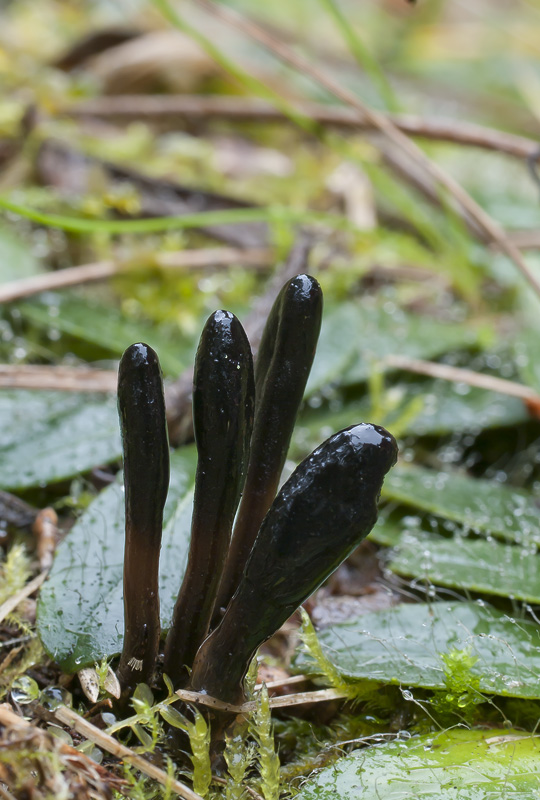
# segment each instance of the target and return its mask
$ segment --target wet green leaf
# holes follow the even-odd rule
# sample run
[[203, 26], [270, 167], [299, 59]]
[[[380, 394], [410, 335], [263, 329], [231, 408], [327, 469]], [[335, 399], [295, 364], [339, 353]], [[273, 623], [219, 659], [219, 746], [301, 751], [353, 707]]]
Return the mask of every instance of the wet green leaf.
[[344, 386], [367, 380], [372, 362], [379, 362], [387, 355], [397, 353], [417, 358], [429, 359], [451, 350], [474, 347], [487, 343], [490, 337], [489, 333], [471, 326], [441, 322], [433, 318], [409, 314], [391, 303], [376, 304], [344, 303], [337, 308], [325, 312], [317, 352], [306, 390], [308, 396], [338, 378]]
[[[478, 678], [481, 692], [517, 697], [540, 698], [540, 687], [537, 677], [540, 671], [540, 631], [537, 625], [527, 620], [516, 620], [483, 603], [435, 603], [403, 604], [393, 609], [366, 614], [350, 622], [331, 626], [319, 632], [319, 638], [326, 656], [345, 678], [435, 689], [445, 688], [442, 655], [452, 650], [468, 650], [476, 660], [471, 671]], [[304, 656], [297, 661], [303, 671], [310, 667]], [[413, 699], [406, 694], [404, 699]]]
[[0, 394], [0, 487], [6, 489], [24, 488], [58, 481], [89, 470], [95, 466], [116, 460], [122, 454], [116, 401], [112, 398], [93, 399], [90, 395], [18, 390], [3, 390]]
[[383, 495], [386, 499], [405, 504], [461, 524], [465, 528], [483, 534], [490, 534], [514, 542], [528, 544], [540, 544], [540, 513], [534, 497], [530, 494], [493, 481], [474, 479], [463, 473], [440, 472], [412, 465], [398, 465], [388, 474], [383, 487]]
[[522, 330], [516, 340], [512, 343], [516, 362], [519, 366], [520, 373], [525, 384], [538, 391], [540, 390], [540, 345], [537, 328], [538, 322], [536, 315], [530, 322], [534, 322], [534, 327]]
[[82, 403], [91, 400], [91, 396], [82, 394], [51, 391], [20, 390], [14, 389], [3, 389], [0, 393], [0, 449], [5, 450], [27, 436], [38, 435], [64, 416], [79, 409]]
[[458, 728], [442, 732], [357, 750], [319, 773], [304, 785], [298, 796], [298, 800], [397, 800], [492, 800], [506, 798], [514, 800], [532, 800], [540, 794], [540, 739], [536, 736], [512, 730], [465, 730]]
[[3, 223], [0, 227], [0, 282], [4, 282], [16, 280], [34, 275], [42, 271], [39, 261], [32, 251], [30, 244], [22, 239], [14, 230], [8, 229]]
[[526, 409], [521, 400], [474, 387], [441, 380], [425, 382], [419, 385], [397, 387], [407, 399], [421, 395], [424, 401], [421, 412], [413, 418], [407, 428], [406, 433], [410, 435], [444, 435], [450, 433], [485, 430], [509, 426], [525, 422], [530, 418]]
[[397, 533], [395, 541], [397, 548], [391, 555], [388, 564], [391, 570], [401, 575], [417, 578], [437, 585], [507, 597], [540, 604], [540, 557], [534, 548], [517, 545], [505, 545], [495, 541], [471, 540], [458, 535], [448, 538], [409, 528]]
[[403, 537], [404, 530], [417, 529], [420, 525], [421, 520], [420, 517], [403, 517], [401, 522], [392, 518], [392, 515], [387, 515], [386, 509], [379, 513], [377, 522], [369, 535], [370, 540], [380, 545], [387, 547], [395, 547], [399, 545]]
[[340, 378], [348, 367], [359, 358], [358, 341], [355, 334], [360, 325], [358, 307], [352, 304], [345, 304], [339, 308], [324, 312], [320, 335], [315, 356], [305, 392], [306, 396], [313, 394], [324, 386]]
[[442, 435], [450, 433], [481, 430], [509, 426], [524, 422], [530, 417], [522, 402], [516, 398], [495, 394], [485, 390], [463, 386], [441, 380], [410, 383], [389, 384], [384, 391], [396, 409], [381, 419], [375, 419], [369, 396], [343, 403], [337, 398], [332, 403], [333, 407], [338, 406], [338, 410], [306, 408], [301, 414], [295, 434], [295, 441], [300, 453], [305, 452], [306, 446], [314, 447], [331, 432], [350, 425], [352, 421], [369, 420], [377, 424], [382, 424], [391, 431], [395, 422], [400, 420], [401, 413], [414, 398], [421, 399], [420, 411], [408, 421], [402, 434], [413, 435]]
[[[124, 495], [122, 485], [116, 483], [103, 491], [82, 516], [59, 547], [48, 579], [42, 588], [38, 605], [38, 633], [47, 652], [66, 672], [72, 672], [121, 651], [123, 637], [123, 617], [122, 584], [124, 541]], [[160, 608], [161, 624], [165, 628], [169, 625], [187, 557], [191, 521], [192, 491], [196, 460], [195, 447], [188, 447], [176, 452], [171, 459], [171, 482], [164, 514], [164, 528], [160, 565]]]
[[158, 352], [163, 371], [172, 376], [176, 376], [193, 361], [194, 343], [183, 340], [181, 336], [175, 341], [156, 330], [155, 326], [148, 325], [143, 322], [128, 320], [117, 310], [113, 306], [87, 299], [70, 292], [61, 294], [48, 293], [40, 298], [18, 304], [23, 317], [47, 329], [53, 329], [103, 348], [112, 354], [121, 355], [131, 343], [143, 341], [150, 345]]

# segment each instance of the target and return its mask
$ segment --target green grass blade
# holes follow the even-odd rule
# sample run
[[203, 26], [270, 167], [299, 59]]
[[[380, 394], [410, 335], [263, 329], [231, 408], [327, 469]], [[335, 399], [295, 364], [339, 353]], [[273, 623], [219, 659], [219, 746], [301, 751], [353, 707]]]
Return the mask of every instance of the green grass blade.
[[338, 4], [333, 0], [320, 0], [321, 4], [333, 19], [349, 49], [359, 65], [366, 73], [376, 88], [386, 108], [391, 111], [399, 111], [399, 106], [392, 88], [380, 66], [368, 48], [363, 42], [342, 12]]

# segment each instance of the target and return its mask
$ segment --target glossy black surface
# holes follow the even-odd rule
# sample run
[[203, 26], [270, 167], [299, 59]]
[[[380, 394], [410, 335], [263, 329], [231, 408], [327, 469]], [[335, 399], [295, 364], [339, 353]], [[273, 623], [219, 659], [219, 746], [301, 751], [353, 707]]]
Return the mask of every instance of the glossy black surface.
[[397, 446], [392, 436], [383, 428], [368, 424], [360, 424], [346, 429], [332, 436], [303, 461], [282, 488], [264, 520], [237, 590], [220, 624], [205, 641], [195, 657], [190, 688], [205, 692], [226, 702], [237, 703], [243, 699], [242, 682], [251, 659], [257, 648], [278, 629], [288, 618], [338, 566], [371, 530], [377, 518], [377, 504], [384, 477], [397, 458]]
[[230, 541], [232, 525], [243, 482], [253, 421], [254, 399], [254, 382], [251, 349], [243, 328], [235, 316], [227, 311], [217, 311], [208, 320], [201, 336], [195, 364], [193, 400], [193, 417], [198, 456], [190, 550], [186, 572], [175, 607], [171, 629], [166, 642], [164, 671], [178, 688], [187, 682], [188, 673], [184, 665], [191, 666], [197, 650], [207, 633], [214, 605], [216, 593]]
[[158, 586], [159, 553], [161, 544], [163, 513], [169, 482], [169, 455], [162, 378], [158, 357], [148, 345], [141, 343], [130, 346], [120, 360], [118, 383], [118, 403], [123, 443], [126, 522], [126, 535], [124, 565], [124, 645], [117, 674], [123, 687], [131, 686], [149, 679], [155, 667], [160, 633]]
[[302, 274], [296, 276], [285, 284], [275, 301], [263, 332], [255, 368], [256, 407], [247, 478], [234, 529], [231, 546], [218, 595], [217, 607], [226, 607], [235, 590], [263, 519], [275, 496], [297, 415], [313, 360], [320, 330], [322, 311], [322, 291], [317, 281], [309, 275]]

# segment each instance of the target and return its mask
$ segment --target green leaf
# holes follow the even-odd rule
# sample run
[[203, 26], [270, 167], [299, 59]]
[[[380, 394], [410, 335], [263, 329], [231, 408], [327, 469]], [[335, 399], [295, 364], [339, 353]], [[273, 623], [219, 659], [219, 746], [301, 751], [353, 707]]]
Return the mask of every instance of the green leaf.
[[519, 366], [519, 371], [523, 379], [525, 384], [538, 391], [540, 390], [540, 346], [537, 327], [538, 323], [536, 316], [532, 321], [535, 325], [521, 331], [512, 344], [514, 351], [514, 360]]
[[112, 354], [121, 355], [131, 343], [143, 341], [153, 347], [158, 353], [163, 370], [167, 375], [176, 376], [191, 363], [194, 350], [194, 343], [184, 340], [178, 335], [178, 341], [171, 341], [171, 337], [156, 331], [156, 327], [140, 321], [127, 320], [115, 307], [81, 297], [71, 291], [62, 294], [48, 293], [42, 297], [18, 304], [19, 309], [23, 317], [46, 329], [54, 329], [89, 343], [100, 346]]
[[94, 400], [89, 395], [17, 390], [4, 390], [0, 395], [0, 487], [6, 489], [16, 489], [52, 483], [86, 471], [100, 464], [108, 463], [120, 457], [121, 449], [119, 425], [115, 399], [111, 398]]
[[27, 436], [40, 434], [65, 415], [79, 409], [82, 403], [92, 399], [88, 394], [84, 395], [76, 393], [49, 391], [5, 389], [0, 392], [0, 449], [6, 450]]
[[513, 542], [527, 544], [540, 544], [540, 514], [534, 498], [531, 494], [491, 481], [475, 479], [462, 473], [440, 472], [410, 465], [397, 465], [389, 474], [385, 480], [382, 493], [384, 498], [433, 513], [437, 516], [460, 523], [465, 529], [474, 531], [483, 535], [490, 534]]
[[344, 377], [345, 383], [354, 383], [365, 379], [369, 371], [369, 361], [382, 360], [386, 355], [397, 353], [414, 358], [432, 359], [444, 353], [458, 349], [477, 347], [487, 342], [487, 332], [471, 325], [442, 322], [434, 318], [408, 313], [389, 303], [364, 316], [361, 334], [361, 359], [354, 364]]
[[339, 377], [344, 386], [365, 381], [369, 374], [370, 366], [373, 362], [380, 362], [386, 355], [398, 353], [416, 358], [431, 359], [451, 350], [475, 347], [486, 344], [489, 334], [470, 325], [445, 323], [433, 318], [409, 314], [390, 303], [376, 304], [343, 303], [338, 307], [325, 312], [316, 356], [306, 390], [308, 396]]
[[186, 731], [187, 729], [187, 722], [185, 717], [174, 707], [166, 705], [160, 705], [159, 712], [165, 721], [170, 725], [181, 730]]
[[[442, 435], [459, 432], [484, 430], [511, 426], [525, 422], [531, 418], [522, 401], [517, 398], [499, 394], [479, 388], [440, 380], [413, 384], [405, 384], [395, 387], [409, 400], [413, 397], [422, 396], [424, 403], [421, 412], [411, 420], [405, 432], [409, 435]], [[391, 430], [391, 420], [389, 426]]]
[[407, 529], [398, 534], [397, 548], [391, 555], [388, 565], [392, 571], [404, 576], [412, 576], [437, 585], [513, 598], [531, 603], [540, 603], [540, 557], [534, 548], [501, 544], [493, 540], [470, 540], [458, 535], [449, 539], [422, 531]]
[[360, 326], [359, 310], [357, 306], [349, 303], [329, 311], [324, 311], [320, 335], [315, 356], [305, 392], [306, 396], [312, 395], [326, 385], [340, 378], [349, 366], [359, 358], [358, 342], [356, 333]]
[[[124, 544], [124, 495], [122, 485], [116, 483], [104, 490], [89, 507], [58, 548], [49, 578], [42, 588], [38, 604], [38, 631], [46, 651], [66, 672], [72, 672], [121, 651], [123, 638], [123, 617], [122, 584]], [[192, 490], [196, 461], [195, 447], [187, 447], [175, 452], [171, 459], [171, 481], [164, 516], [164, 527], [160, 565], [160, 613], [162, 628], [168, 628], [186, 563], [191, 524]]]
[[465, 730], [457, 728], [446, 731], [358, 750], [321, 771], [305, 784], [297, 796], [298, 800], [392, 800], [491, 800], [506, 798], [514, 800], [533, 800], [540, 791], [540, 742], [538, 737], [513, 730]]
[[2, 224], [0, 227], [0, 283], [16, 280], [34, 275], [43, 271], [39, 262], [32, 251], [30, 244], [19, 237], [14, 230], [8, 228]]
[[396, 404], [395, 410], [381, 419], [375, 418], [369, 397], [364, 394], [363, 398], [342, 403], [335, 397], [331, 402], [332, 409], [338, 406], [338, 410], [330, 410], [326, 407], [317, 409], [306, 407], [302, 412], [293, 438], [299, 451], [294, 451], [295, 455], [305, 454], [307, 445], [314, 447], [331, 432], [348, 426], [355, 421], [366, 420], [383, 425], [394, 433], [393, 423], [399, 422], [402, 412], [412, 400], [417, 398], [423, 401], [419, 412], [411, 417], [401, 431], [402, 435], [443, 435], [452, 433], [511, 426], [527, 421], [529, 417], [527, 410], [519, 399], [496, 394], [482, 389], [465, 387], [444, 381], [428, 381], [388, 385], [384, 393]]
[[153, 693], [148, 685], [143, 683], [137, 685], [133, 693], [132, 699], [132, 703], [137, 714], [142, 712], [140, 711], [150, 711], [154, 702], [154, 698]]
[[[478, 679], [481, 692], [516, 697], [540, 698], [540, 687], [537, 677], [540, 671], [540, 632], [537, 625], [527, 620], [515, 620], [480, 601], [476, 603], [428, 603], [403, 604], [393, 609], [366, 614], [351, 622], [333, 625], [321, 631], [318, 635], [325, 654], [345, 678], [433, 689], [445, 688], [443, 654], [453, 650], [467, 650], [477, 659], [470, 670]], [[309, 663], [303, 655], [297, 662], [302, 670], [309, 669]]]
[[403, 537], [404, 531], [413, 530], [419, 527], [421, 521], [420, 517], [412, 516], [404, 516], [399, 520], [395, 520], [391, 514], [387, 514], [387, 509], [383, 509], [380, 513], [374, 527], [369, 535], [369, 539], [377, 544], [390, 548], [398, 546], [401, 542]]

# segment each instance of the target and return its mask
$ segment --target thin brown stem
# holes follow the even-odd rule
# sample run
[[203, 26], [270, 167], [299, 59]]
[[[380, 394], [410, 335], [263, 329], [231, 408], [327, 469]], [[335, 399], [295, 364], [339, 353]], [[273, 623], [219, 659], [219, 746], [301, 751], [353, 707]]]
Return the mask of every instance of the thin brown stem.
[[510, 231], [507, 233], [508, 237], [513, 243], [517, 247], [523, 250], [531, 250], [540, 249], [540, 230], [523, 230], [521, 231]]
[[82, 367], [73, 367], [50, 365], [0, 364], [0, 388], [34, 389], [72, 392], [115, 393], [117, 388], [117, 370], [104, 370]]
[[14, 611], [19, 604], [37, 590], [45, 580], [48, 574], [48, 570], [47, 570], [40, 573], [39, 575], [29, 582], [20, 590], [7, 599], [0, 607], [0, 622], [4, 620], [7, 615]]
[[0, 303], [11, 302], [46, 291], [52, 291], [88, 283], [107, 280], [115, 276], [135, 272], [145, 266], [154, 267], [165, 270], [202, 270], [219, 268], [234, 265], [249, 265], [259, 268], [268, 266], [272, 259], [271, 251], [264, 249], [244, 249], [224, 247], [163, 253], [153, 256], [145, 262], [137, 261], [110, 260], [66, 268], [55, 272], [49, 272], [10, 282], [0, 286]]
[[53, 712], [58, 721], [67, 726], [115, 757], [134, 767], [142, 773], [155, 780], [186, 800], [202, 800], [201, 796], [179, 781], [173, 778], [146, 759], [136, 753], [109, 735], [78, 715], [74, 710], [61, 706]]
[[452, 382], [457, 382], [506, 395], [516, 397], [524, 401], [540, 405], [540, 395], [528, 386], [494, 376], [484, 374], [467, 369], [459, 368], [440, 363], [425, 361], [404, 356], [388, 354], [383, 361], [383, 365]]
[[[267, 101], [250, 97], [195, 95], [126, 95], [122, 96], [93, 98], [69, 106], [60, 112], [64, 115], [77, 118], [96, 117], [126, 122], [140, 118], [174, 126], [186, 121], [205, 121], [213, 118], [266, 123], [271, 122], [290, 122], [289, 118], [280, 110]], [[529, 138], [459, 120], [435, 118], [406, 114], [388, 114], [388, 119], [402, 132], [412, 136], [430, 140], [443, 141], [499, 152], [519, 158], [526, 158], [538, 151], [538, 142]], [[301, 114], [319, 123], [342, 129], [373, 131], [377, 129], [372, 120], [351, 109], [308, 102], [295, 104], [296, 110]]]
[[[249, 715], [257, 710], [257, 701], [250, 701], [237, 705], [224, 702], [217, 698], [204, 693], [187, 690], [178, 690], [174, 693], [185, 703], [199, 704], [211, 709], [225, 713]], [[270, 709], [291, 707], [348, 698], [347, 693], [331, 688], [278, 696], [269, 698]]]

